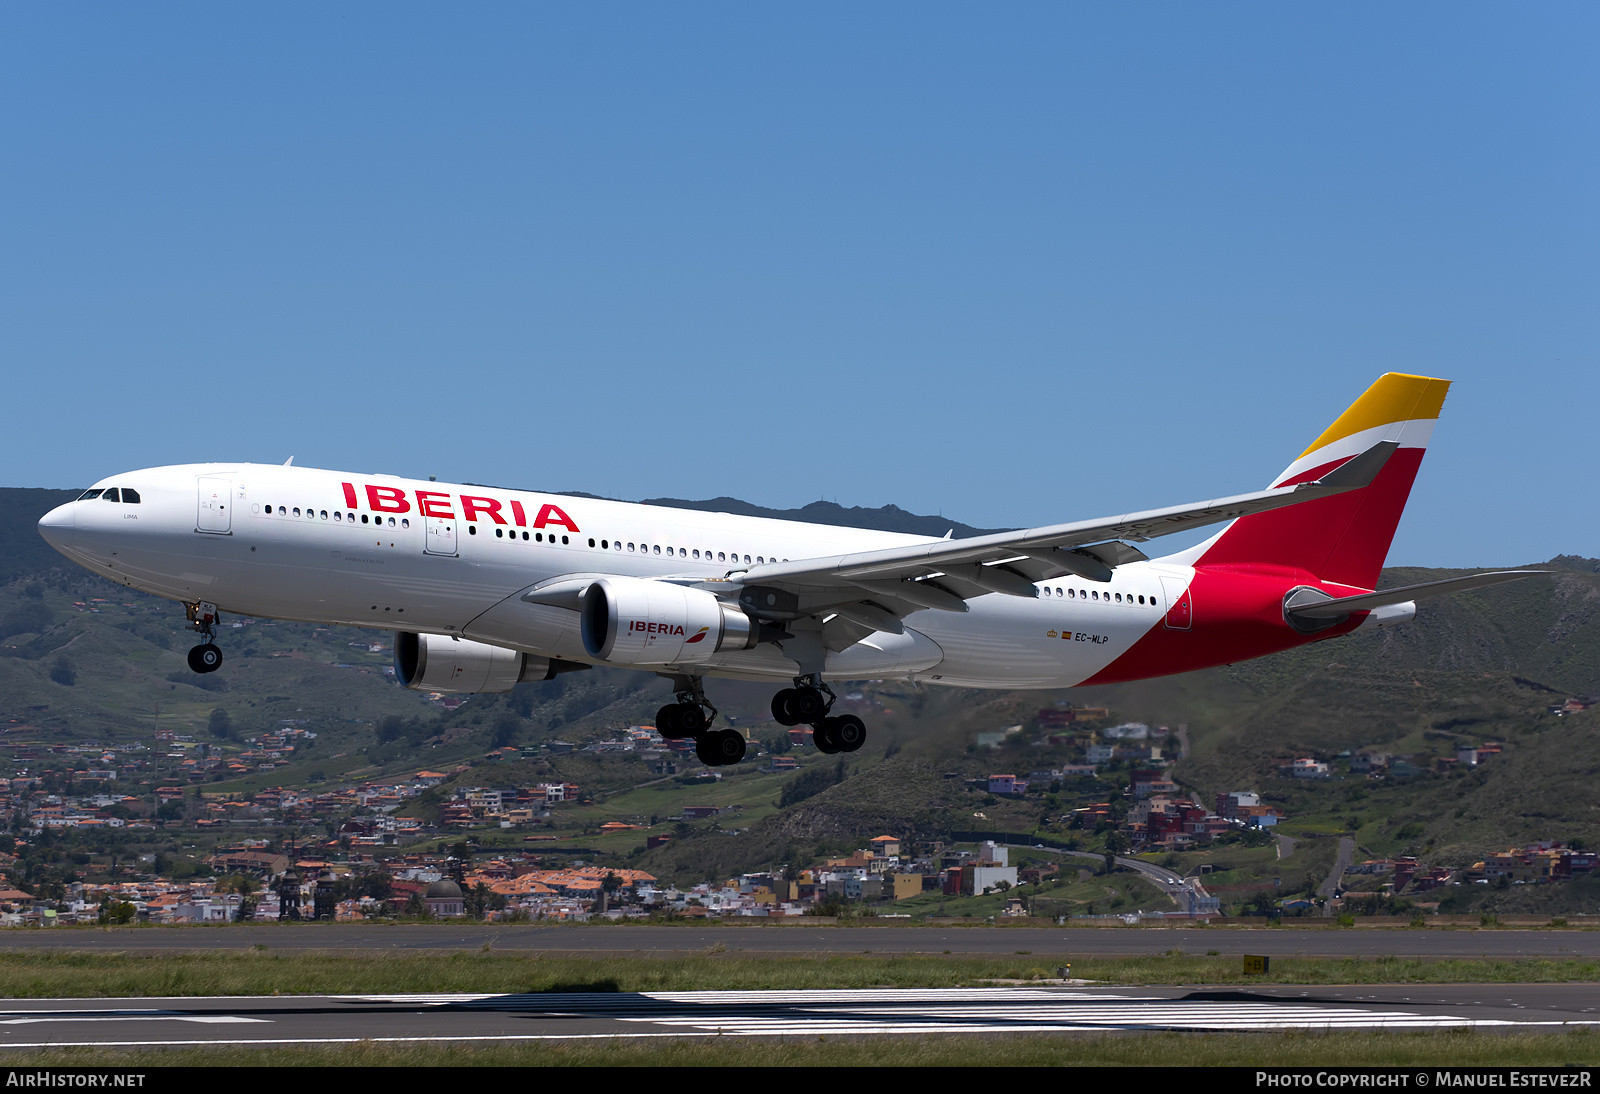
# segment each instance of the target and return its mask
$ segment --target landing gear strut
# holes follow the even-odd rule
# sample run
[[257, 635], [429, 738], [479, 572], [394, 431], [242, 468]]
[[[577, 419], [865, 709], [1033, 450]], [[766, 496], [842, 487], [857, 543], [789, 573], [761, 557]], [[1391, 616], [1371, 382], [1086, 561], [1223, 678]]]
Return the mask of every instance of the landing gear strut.
[[673, 676], [676, 701], [663, 707], [657, 713], [656, 728], [663, 738], [670, 740], [694, 739], [697, 757], [708, 766], [724, 766], [740, 763], [746, 752], [745, 737], [734, 729], [710, 729], [718, 713], [705, 696], [701, 678], [694, 676]]
[[205, 602], [197, 602], [186, 605], [186, 616], [191, 625], [205, 640], [190, 650], [187, 656], [188, 665], [194, 672], [204, 674], [220, 669], [224, 655], [214, 640], [214, 626], [221, 617], [216, 605]]
[[864, 723], [854, 715], [832, 716], [828, 714], [837, 697], [817, 673], [796, 678], [794, 687], [780, 690], [771, 701], [774, 720], [785, 726], [808, 724], [813, 725], [813, 742], [819, 751], [830, 754], [855, 751], [864, 745], [866, 734]]

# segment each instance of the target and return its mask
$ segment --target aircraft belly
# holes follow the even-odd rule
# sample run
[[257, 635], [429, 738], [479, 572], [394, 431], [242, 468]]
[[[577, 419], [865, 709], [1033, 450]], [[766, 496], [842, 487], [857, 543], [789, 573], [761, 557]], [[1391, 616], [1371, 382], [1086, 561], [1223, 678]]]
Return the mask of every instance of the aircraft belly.
[[798, 664], [789, 657], [775, 644], [762, 644], [751, 650], [717, 653], [699, 669], [709, 675], [741, 679], [764, 680], [789, 680], [799, 672]]
[[841, 652], [829, 652], [824, 675], [834, 679], [848, 679], [927, 672], [939, 665], [944, 660], [944, 652], [936, 642], [918, 631], [908, 628], [900, 636], [877, 631]]

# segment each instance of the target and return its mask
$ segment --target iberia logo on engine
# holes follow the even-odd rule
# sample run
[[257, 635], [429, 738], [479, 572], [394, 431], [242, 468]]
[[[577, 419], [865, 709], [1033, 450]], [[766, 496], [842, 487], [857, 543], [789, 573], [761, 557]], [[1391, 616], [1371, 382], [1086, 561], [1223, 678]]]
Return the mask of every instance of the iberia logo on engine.
[[664, 623], [658, 623], [636, 620], [630, 622], [629, 628], [630, 632], [679, 636], [685, 633], [684, 628], [680, 625]]

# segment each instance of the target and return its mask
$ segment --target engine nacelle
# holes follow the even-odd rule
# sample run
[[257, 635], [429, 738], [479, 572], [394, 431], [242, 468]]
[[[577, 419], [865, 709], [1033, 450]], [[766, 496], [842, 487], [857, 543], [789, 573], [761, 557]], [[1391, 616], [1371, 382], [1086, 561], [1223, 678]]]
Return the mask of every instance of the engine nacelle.
[[542, 657], [479, 642], [439, 635], [396, 631], [394, 649], [395, 680], [409, 689], [447, 693], [509, 692], [517, 683], [547, 680], [562, 672], [589, 669], [587, 664]]
[[702, 664], [719, 651], [752, 649], [758, 642], [759, 625], [735, 606], [722, 603], [709, 592], [660, 581], [625, 577], [607, 577], [592, 582], [583, 593], [581, 628], [585, 648], [592, 657], [614, 664], [637, 665]]

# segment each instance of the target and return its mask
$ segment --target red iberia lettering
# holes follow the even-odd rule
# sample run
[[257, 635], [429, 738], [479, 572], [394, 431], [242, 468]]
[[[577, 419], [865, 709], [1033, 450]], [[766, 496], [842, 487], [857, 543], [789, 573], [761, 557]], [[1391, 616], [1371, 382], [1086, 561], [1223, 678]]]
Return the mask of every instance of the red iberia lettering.
[[369, 485], [365, 487], [370, 508], [376, 512], [399, 513], [406, 513], [410, 511], [410, 505], [403, 490], [395, 487]]
[[418, 490], [416, 494], [419, 512], [423, 515], [428, 517], [451, 518], [455, 515], [450, 507], [450, 494], [441, 492]]
[[507, 523], [500, 513], [501, 504], [498, 500], [464, 495], [460, 498], [463, 510], [463, 519], [476, 522], [477, 516], [480, 512], [486, 515], [496, 524], [503, 525]]
[[517, 527], [526, 527], [527, 524], [525, 511], [520, 501], [513, 499], [510, 503], [515, 523]]
[[346, 508], [355, 509], [358, 505], [357, 495], [353, 484], [345, 481], [342, 485]]
[[544, 504], [540, 509], [533, 525], [534, 529], [541, 529], [553, 524], [562, 526], [574, 533], [580, 532], [579, 527], [558, 507], [552, 504]]

